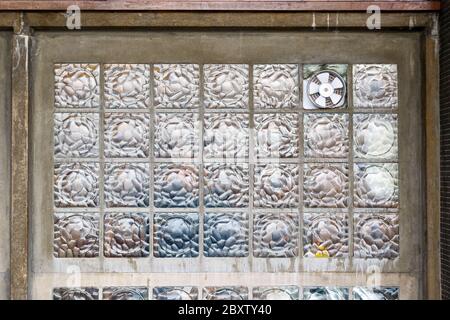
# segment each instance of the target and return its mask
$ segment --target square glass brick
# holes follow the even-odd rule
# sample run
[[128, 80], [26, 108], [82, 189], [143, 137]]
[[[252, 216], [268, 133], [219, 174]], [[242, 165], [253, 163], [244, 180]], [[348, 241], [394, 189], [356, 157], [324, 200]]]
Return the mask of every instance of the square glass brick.
[[346, 213], [341, 213], [332, 212], [328, 213], [304, 213], [303, 239], [304, 249], [304, 257], [311, 257], [324, 258], [335, 257], [347, 257], [349, 250], [349, 238], [348, 217]]
[[248, 156], [249, 124], [248, 115], [242, 114], [222, 113], [218, 114], [204, 114], [204, 158], [217, 158], [232, 159], [246, 157]]
[[54, 113], [54, 152], [55, 158], [88, 158], [97, 157], [99, 145], [98, 139], [99, 123], [99, 115], [96, 113]]
[[99, 257], [99, 219], [98, 214], [90, 213], [54, 213], [54, 230], [53, 253], [56, 258], [82, 258]]
[[106, 108], [118, 109], [119, 108], [148, 108], [150, 105], [150, 65], [146, 64], [105, 64], [105, 68], [104, 75], [105, 83], [104, 87], [105, 103]]
[[353, 296], [353, 300], [399, 300], [399, 287], [354, 287], [352, 290]]
[[180, 287], [176, 286], [174, 287], [157, 287], [153, 288], [153, 300], [198, 300], [198, 287]]
[[198, 213], [186, 213], [156, 213], [154, 216], [153, 248], [155, 257], [167, 258], [171, 257], [182, 258], [197, 257], [199, 254], [199, 217]]
[[145, 257], [149, 255], [149, 219], [145, 213], [106, 213], [104, 220], [104, 231], [105, 235], [104, 242], [104, 257]]
[[305, 287], [303, 290], [303, 300], [348, 300], [349, 296], [349, 288], [331, 287]]
[[105, 113], [105, 132], [104, 137], [105, 153], [105, 157], [116, 158], [130, 157], [139, 158], [145, 158], [149, 156], [150, 126], [150, 118], [149, 114], [143, 113]]
[[220, 164], [214, 163], [205, 165], [204, 203], [206, 207], [231, 207], [235, 208], [242, 207], [248, 207], [249, 203], [249, 168], [247, 164]]
[[347, 103], [347, 65], [343, 64], [305, 64], [303, 67], [303, 109], [325, 109], [344, 108]]
[[208, 64], [204, 66], [204, 73], [205, 81], [204, 86], [205, 106], [208, 108], [239, 108], [241, 109], [248, 108], [249, 96], [249, 71], [248, 65], [240, 64]]
[[397, 139], [398, 129], [397, 115], [393, 114], [354, 114], [354, 157], [366, 159], [394, 159], [398, 158], [398, 143]]
[[255, 137], [256, 135], [255, 152], [259, 158], [293, 158], [298, 157], [298, 144], [299, 140], [298, 127], [298, 115], [293, 113], [275, 114], [255, 114]]
[[324, 207], [331, 208], [343, 208], [348, 206], [349, 193], [348, 168], [348, 164], [325, 164], [304, 164], [304, 206], [308, 208]]
[[292, 108], [298, 107], [299, 103], [299, 87], [298, 83], [299, 75], [298, 65], [294, 64], [264, 64], [262, 65], [255, 65], [253, 71], [254, 99], [254, 104], [256, 109], [269, 109]]
[[103, 290], [103, 300], [148, 300], [148, 289], [145, 287], [104, 287]]
[[284, 258], [298, 256], [298, 215], [291, 213], [261, 213], [254, 216], [253, 241], [254, 257], [282, 257]]
[[304, 115], [304, 141], [305, 157], [316, 158], [345, 158], [348, 156], [349, 146], [349, 135], [348, 130], [349, 122], [349, 118], [348, 114], [335, 114], [311, 113]]
[[98, 108], [100, 104], [99, 91], [99, 78], [100, 68], [99, 64], [55, 64], [55, 108]]
[[145, 163], [107, 163], [105, 166], [105, 202], [107, 207], [149, 207], [149, 165]]
[[203, 300], [248, 300], [248, 288], [241, 286], [232, 286], [230, 287], [207, 287], [203, 288]]
[[155, 118], [155, 135], [154, 152], [156, 158], [194, 158], [198, 156], [200, 140], [200, 125], [198, 117], [198, 114], [190, 113], [156, 113]]
[[398, 175], [398, 164], [390, 163], [381, 163], [365, 164], [361, 163], [354, 165], [354, 173], [355, 177], [354, 190], [354, 206], [362, 208], [398, 208], [399, 204]]
[[155, 108], [174, 108], [178, 109], [193, 108], [199, 107], [199, 66], [195, 64], [157, 64], [154, 66], [155, 88]]
[[55, 164], [54, 173], [54, 203], [55, 207], [97, 207], [99, 203], [99, 179], [98, 175], [99, 167], [99, 163], [78, 163], [65, 163]]
[[204, 228], [204, 255], [207, 257], [244, 257], [248, 256], [248, 252], [249, 240], [248, 236], [249, 232], [248, 214], [244, 213], [205, 213]]
[[353, 103], [355, 108], [398, 108], [398, 92], [397, 65], [393, 64], [357, 64], [353, 66]]
[[267, 164], [263, 165], [255, 165], [254, 206], [257, 208], [295, 208], [298, 204], [299, 200], [298, 189], [298, 180], [299, 178], [298, 165], [294, 164]]
[[76, 288], [63, 287], [59, 288], [53, 288], [53, 300], [99, 300], [99, 289], [90, 287], [82, 288]]
[[298, 300], [299, 296], [299, 288], [296, 286], [280, 286], [278, 287], [257, 287], [253, 288], [253, 299], [256, 300]]
[[154, 173], [154, 205], [158, 208], [167, 208], [180, 207], [195, 208], [199, 206], [199, 171], [196, 165], [184, 164], [172, 163], [174, 164], [160, 164], [155, 166]]
[[390, 259], [396, 259], [399, 255], [399, 218], [398, 214], [375, 213], [362, 213], [360, 214], [355, 214], [354, 224], [355, 226], [354, 253], [355, 258], [367, 258]]

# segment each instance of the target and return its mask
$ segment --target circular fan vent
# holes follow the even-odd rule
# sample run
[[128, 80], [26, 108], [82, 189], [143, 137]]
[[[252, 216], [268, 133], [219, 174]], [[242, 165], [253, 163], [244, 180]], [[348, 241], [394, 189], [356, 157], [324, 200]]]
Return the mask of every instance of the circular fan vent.
[[307, 90], [308, 95], [311, 101], [316, 107], [321, 108], [335, 108], [339, 106], [342, 102], [345, 96], [346, 89], [344, 80], [338, 73], [328, 70], [324, 70], [316, 73], [312, 75], [308, 83]]

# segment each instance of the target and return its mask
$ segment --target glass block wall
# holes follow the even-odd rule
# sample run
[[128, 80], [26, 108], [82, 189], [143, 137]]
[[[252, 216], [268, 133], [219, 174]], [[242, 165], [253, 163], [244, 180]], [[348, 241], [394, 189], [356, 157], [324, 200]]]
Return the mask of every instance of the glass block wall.
[[[200, 257], [210, 259], [286, 259], [340, 261], [346, 263], [352, 259], [395, 260], [399, 255], [398, 114], [397, 66], [392, 64], [271, 64], [255, 65], [233, 64], [95, 64], [64, 63], [55, 65], [54, 126], [54, 205], [53, 256], [57, 259], [102, 259], [129, 258], [146, 261], [150, 264], [159, 259], [178, 258], [187, 262]], [[398, 299], [398, 287], [302, 287], [287, 285], [275, 287], [105, 287], [74, 288], [55, 287], [52, 294], [56, 299]]]

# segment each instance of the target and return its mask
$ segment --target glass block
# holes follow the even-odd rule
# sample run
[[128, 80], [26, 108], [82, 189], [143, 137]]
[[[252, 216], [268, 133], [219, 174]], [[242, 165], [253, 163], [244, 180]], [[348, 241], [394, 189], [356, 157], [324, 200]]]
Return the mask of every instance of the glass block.
[[254, 218], [253, 241], [254, 257], [293, 257], [298, 255], [298, 215], [291, 213], [265, 213], [263, 214], [256, 214]]
[[106, 213], [104, 220], [104, 231], [105, 235], [104, 242], [104, 257], [145, 257], [149, 255], [149, 219], [145, 213]]
[[248, 207], [249, 203], [249, 168], [247, 164], [214, 164], [205, 164], [205, 172], [204, 201], [206, 207]]
[[337, 208], [343, 208], [348, 206], [348, 190], [349, 186], [348, 175], [348, 164], [326, 164], [304, 164], [304, 206], [310, 208], [320, 207]]
[[354, 156], [357, 158], [370, 158], [377, 159], [398, 158], [398, 147], [397, 136], [398, 130], [397, 115], [393, 114], [354, 114]]
[[372, 213], [371, 214], [364, 213], [360, 214], [356, 214], [354, 222], [355, 226], [354, 255], [357, 258], [367, 258], [392, 259], [399, 257], [399, 218], [398, 214]]
[[104, 138], [105, 150], [105, 157], [110, 157], [114, 158], [125, 157], [146, 158], [149, 154], [150, 129], [150, 115], [143, 113], [105, 113], [105, 134]]
[[303, 67], [303, 105], [304, 109], [324, 109], [345, 108], [347, 101], [347, 65], [341, 64], [305, 64]]
[[398, 94], [397, 65], [393, 64], [357, 64], [353, 66], [353, 103], [355, 108], [398, 108]]
[[55, 107], [60, 108], [96, 108], [100, 106], [99, 89], [99, 78], [100, 68], [99, 64], [55, 64]]
[[149, 207], [149, 165], [144, 163], [107, 163], [105, 166], [105, 202], [107, 207]]
[[206, 64], [204, 67], [204, 73], [205, 81], [204, 86], [205, 106], [208, 108], [247, 108], [249, 99], [249, 74], [248, 65], [240, 64]]
[[98, 157], [98, 139], [99, 115], [96, 113], [54, 113], [54, 154], [56, 158], [87, 157]]
[[53, 300], [98, 300], [99, 296], [99, 289], [95, 288], [73, 288], [64, 287], [60, 288], [53, 288]]
[[248, 156], [248, 139], [249, 134], [248, 130], [249, 126], [248, 115], [242, 114], [220, 113], [222, 114], [204, 114], [204, 158], [227, 158], [231, 159]]
[[313, 158], [345, 158], [348, 156], [349, 146], [349, 138], [348, 134], [349, 118], [348, 114], [335, 114], [312, 113], [304, 115], [304, 140], [305, 156]]
[[156, 108], [195, 108], [199, 106], [199, 66], [194, 64], [157, 64], [154, 66], [155, 88], [155, 95], [154, 99]]
[[199, 170], [195, 165], [185, 164], [160, 164], [154, 167], [154, 205], [159, 208], [178, 207], [183, 207], [194, 208], [199, 206]]
[[248, 300], [248, 288], [240, 286], [234, 287], [207, 287], [203, 288], [203, 300]]
[[280, 287], [257, 287], [253, 288], [253, 299], [256, 300], [298, 300], [299, 296], [299, 288], [295, 286], [282, 286]]
[[55, 207], [97, 207], [99, 203], [99, 180], [98, 175], [99, 167], [98, 163], [80, 163], [65, 163], [55, 164], [54, 175], [54, 203]]
[[387, 163], [385, 164], [380, 163], [376, 164], [355, 164], [354, 167], [355, 182], [354, 187], [354, 207], [373, 207], [398, 208], [399, 204], [398, 175], [398, 165], [393, 163]]
[[256, 109], [268, 109], [272, 108], [276, 109], [283, 108], [294, 108], [299, 106], [299, 89], [298, 82], [299, 74], [298, 65], [294, 64], [264, 64], [262, 65], [255, 65], [253, 71], [254, 97], [254, 104]]
[[354, 287], [352, 290], [354, 300], [399, 300], [399, 287]]
[[204, 230], [204, 255], [207, 257], [244, 257], [248, 255], [249, 238], [248, 237], [249, 231], [248, 214], [244, 213], [205, 213]]
[[305, 287], [303, 290], [303, 300], [348, 300], [349, 296], [349, 292], [348, 288], [330, 287]]
[[154, 287], [153, 290], [153, 299], [156, 300], [198, 300], [198, 287]]
[[99, 253], [99, 221], [98, 214], [88, 213], [54, 213], [54, 232], [53, 253], [56, 258], [81, 258], [98, 257]]
[[254, 206], [258, 208], [293, 208], [298, 206], [299, 197], [298, 192], [298, 165], [292, 164], [267, 164], [265, 165], [259, 165], [255, 166]]
[[148, 289], [144, 287], [104, 287], [103, 290], [103, 300], [148, 300]]
[[299, 140], [298, 131], [298, 115], [293, 113], [275, 114], [255, 114], [255, 137], [256, 135], [255, 152], [259, 158], [294, 158], [298, 156], [298, 144]]
[[168, 257], [184, 258], [191, 257], [197, 257], [199, 253], [199, 217], [198, 213], [156, 213], [154, 217], [154, 232], [153, 236], [154, 256], [163, 258]]
[[197, 114], [189, 113], [156, 113], [155, 118], [155, 137], [154, 152], [156, 158], [192, 158], [197, 157], [199, 151], [200, 129], [199, 119]]
[[111, 108], [115, 109], [120, 108], [146, 108], [150, 106], [150, 65], [144, 64], [105, 64], [104, 68], [105, 68], [104, 74], [105, 84], [104, 88], [105, 104], [106, 108]]
[[349, 237], [348, 217], [346, 213], [341, 213], [331, 212], [329, 213], [304, 213], [303, 239], [304, 245], [304, 257], [311, 257], [324, 258], [333, 257], [347, 257], [349, 249], [348, 245]]

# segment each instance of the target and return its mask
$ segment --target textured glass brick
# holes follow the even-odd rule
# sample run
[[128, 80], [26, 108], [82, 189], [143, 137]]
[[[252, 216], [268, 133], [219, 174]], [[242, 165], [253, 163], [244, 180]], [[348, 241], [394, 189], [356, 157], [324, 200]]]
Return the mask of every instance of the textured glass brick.
[[297, 206], [299, 198], [298, 191], [298, 165], [292, 164], [267, 164], [265, 165], [259, 165], [255, 166], [254, 206], [258, 208], [293, 208]]
[[248, 108], [249, 92], [248, 94], [249, 80], [248, 65], [230, 64], [208, 64], [204, 66], [205, 83], [204, 86], [205, 106], [208, 108]]
[[249, 201], [249, 169], [247, 164], [207, 164], [205, 167], [205, 174], [204, 201], [206, 207], [248, 207]]
[[197, 157], [199, 151], [200, 135], [200, 125], [197, 114], [189, 113], [157, 113], [155, 116], [155, 137], [154, 152], [156, 158], [192, 158]]
[[63, 287], [59, 288], [53, 288], [53, 300], [98, 300], [99, 296], [99, 289], [95, 288], [74, 288]]
[[149, 219], [145, 213], [106, 213], [104, 220], [104, 231], [105, 235], [104, 244], [104, 257], [145, 257], [149, 255]]
[[256, 214], [254, 218], [253, 239], [253, 248], [255, 257], [293, 257], [298, 255], [298, 217], [296, 214], [286, 213], [264, 213], [262, 214]]
[[82, 258], [97, 257], [99, 254], [99, 221], [98, 214], [84, 213], [54, 213], [54, 232], [53, 253], [55, 257], [62, 258]]
[[105, 150], [105, 156], [115, 158], [126, 157], [145, 158], [149, 156], [150, 126], [150, 118], [148, 114], [142, 113], [105, 113], [105, 134], [104, 138]]
[[149, 168], [148, 164], [140, 163], [107, 163], [105, 166], [105, 202], [107, 207], [148, 207], [149, 203]]
[[348, 300], [349, 292], [348, 288], [328, 287], [305, 287], [303, 290], [303, 300]]
[[148, 289], [144, 287], [104, 287], [103, 290], [103, 300], [148, 300]]
[[340, 208], [347, 207], [348, 203], [348, 191], [349, 187], [348, 174], [348, 166], [345, 164], [304, 164], [304, 206], [309, 208], [318, 207]]
[[286, 113], [278, 114], [255, 114], [255, 134], [256, 138], [255, 151], [259, 158], [293, 158], [298, 156], [298, 143], [299, 139], [298, 132], [298, 114]]
[[98, 173], [99, 167], [98, 163], [61, 163], [59, 164], [55, 164], [54, 175], [54, 203], [55, 207], [97, 207], [99, 202], [99, 186]]
[[299, 296], [299, 288], [295, 286], [281, 286], [279, 287], [257, 287], [253, 288], [253, 299], [256, 300], [298, 300]]
[[398, 186], [398, 165], [393, 163], [387, 164], [354, 164], [354, 171], [355, 178], [354, 189], [354, 207], [378, 207], [397, 208], [399, 205], [399, 201], [398, 197], [399, 193]]
[[146, 108], [150, 106], [150, 65], [142, 64], [105, 64], [105, 69], [104, 74], [105, 82], [104, 91], [106, 108]]
[[391, 259], [397, 258], [399, 255], [399, 218], [398, 214], [373, 213], [365, 214], [356, 214], [354, 222], [355, 228], [354, 251], [354, 256], [357, 258], [368, 258]]
[[303, 232], [304, 254], [305, 257], [316, 257], [320, 258], [337, 257], [347, 257], [349, 249], [348, 244], [349, 239], [348, 220], [347, 214], [334, 212], [332, 213], [304, 213], [304, 228]]
[[349, 124], [349, 116], [346, 114], [331, 114], [316, 113], [312, 114], [304, 114], [304, 140], [305, 156], [315, 158], [345, 158], [348, 156], [349, 144], [348, 128]]
[[203, 288], [203, 300], [248, 300], [248, 288], [240, 286], [234, 287], [207, 287]]
[[197, 257], [199, 253], [199, 217], [197, 213], [157, 213], [154, 217], [154, 232], [153, 236], [154, 256], [157, 257], [175, 257], [180, 258]]
[[199, 66], [194, 64], [158, 64], [154, 66], [155, 88], [155, 108], [195, 108], [199, 106]]
[[353, 103], [355, 108], [396, 108], [398, 105], [398, 94], [397, 65], [393, 64], [357, 64], [353, 66]]
[[99, 89], [99, 78], [100, 68], [99, 64], [55, 64], [55, 107], [60, 108], [96, 108], [100, 106]]
[[249, 232], [248, 217], [247, 213], [205, 213], [204, 224], [204, 255], [207, 257], [244, 257], [248, 255], [249, 238], [248, 237]]
[[254, 104], [256, 109], [283, 108], [294, 108], [299, 106], [299, 91], [298, 78], [299, 76], [298, 65], [294, 64], [267, 64], [265, 65], [255, 65], [253, 71], [254, 99]]
[[155, 166], [154, 175], [154, 205], [159, 208], [176, 207], [187, 207], [191, 208], [198, 207], [199, 203], [199, 171], [196, 166], [188, 164], [177, 164], [162, 164]]
[[399, 287], [354, 287], [352, 290], [354, 300], [399, 300]]
[[198, 289], [195, 287], [154, 287], [153, 290], [153, 299], [156, 300], [198, 300]]

